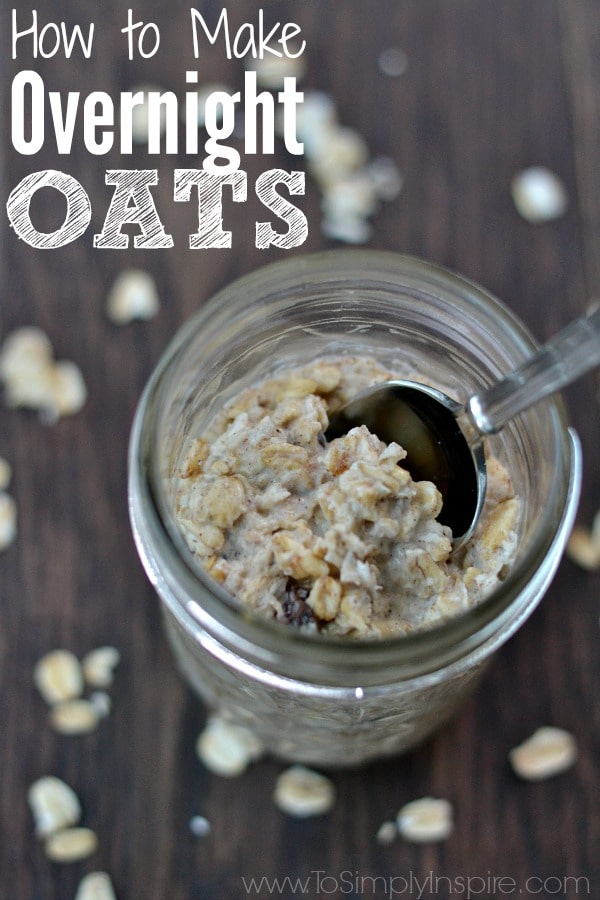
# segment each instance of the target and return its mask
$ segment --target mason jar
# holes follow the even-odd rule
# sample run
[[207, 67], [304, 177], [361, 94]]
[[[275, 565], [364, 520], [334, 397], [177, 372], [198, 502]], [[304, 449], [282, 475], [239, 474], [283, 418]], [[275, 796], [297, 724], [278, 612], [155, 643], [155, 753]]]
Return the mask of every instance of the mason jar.
[[140, 557], [160, 601], [166, 632], [182, 675], [210, 709], [253, 731], [268, 751], [283, 759], [324, 766], [357, 765], [376, 757], [400, 753], [417, 744], [446, 721], [475, 686], [489, 657], [521, 626], [543, 597], [557, 568], [574, 519], [581, 480], [580, 448], [576, 434], [569, 428], [559, 396], [543, 402], [519, 416], [489, 441], [490, 452], [506, 466], [523, 505], [516, 559], [499, 587], [477, 606], [428, 630], [379, 640], [361, 640], [306, 633], [243, 608], [193, 560], [177, 524], [172, 473], [177, 470], [189, 435], [201, 436], [205, 425], [232, 396], [287, 363], [304, 364], [321, 356], [366, 354], [393, 368], [393, 360], [406, 359], [411, 368], [461, 402], [520, 364], [537, 347], [523, 324], [497, 300], [475, 284], [422, 260], [384, 252], [344, 250], [300, 256], [264, 267], [229, 285], [203, 306], [172, 340], [147, 384], [135, 416], [130, 446], [129, 501], [133, 532]]

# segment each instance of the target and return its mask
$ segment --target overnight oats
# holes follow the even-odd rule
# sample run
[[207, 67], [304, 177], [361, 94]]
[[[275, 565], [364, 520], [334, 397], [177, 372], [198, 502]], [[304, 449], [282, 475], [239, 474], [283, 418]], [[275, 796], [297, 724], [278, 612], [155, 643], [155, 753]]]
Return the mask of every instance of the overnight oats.
[[176, 518], [191, 551], [208, 573], [248, 608], [297, 628], [347, 637], [388, 637], [427, 628], [469, 609], [497, 586], [507, 572], [516, 552], [519, 506], [507, 471], [494, 457], [487, 460], [488, 484], [484, 509], [474, 537], [453, 556], [451, 530], [438, 521], [443, 497], [431, 481], [414, 481], [403, 463], [406, 453], [398, 443], [384, 443], [363, 424], [328, 442], [325, 437], [330, 415], [370, 385], [397, 377], [371, 357], [322, 358], [302, 367], [286, 369], [235, 396], [198, 437], [192, 436], [177, 481]]
[[485, 439], [488, 484], [483, 514], [469, 542], [452, 553], [452, 535], [443, 523], [442, 500], [434, 484], [410, 477], [403, 449], [360, 426], [330, 440], [326, 436], [328, 416], [370, 384], [395, 377], [419, 380], [439, 388], [460, 403], [520, 364], [536, 346], [516, 317], [479, 287], [425, 262], [392, 254], [352, 250], [302, 256], [266, 267], [231, 284], [203, 306], [171, 342], [146, 387], [136, 413], [130, 446], [129, 503], [133, 533], [142, 562], [160, 599], [166, 633], [181, 673], [210, 710], [253, 732], [264, 749], [286, 759], [317, 765], [354, 765], [411, 748], [447, 721], [475, 686], [492, 654], [522, 625], [544, 595], [558, 566], [576, 511], [581, 472], [579, 443], [567, 424], [560, 398], [547, 400], [517, 417], [498, 435]]

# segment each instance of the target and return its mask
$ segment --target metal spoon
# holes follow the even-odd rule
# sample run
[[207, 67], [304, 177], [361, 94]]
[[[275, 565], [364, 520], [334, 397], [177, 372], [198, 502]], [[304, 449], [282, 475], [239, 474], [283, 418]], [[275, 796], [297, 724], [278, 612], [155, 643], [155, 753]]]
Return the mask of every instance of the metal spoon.
[[328, 440], [341, 436], [355, 426], [364, 424], [385, 443], [396, 441], [408, 452], [403, 464], [415, 480], [428, 480], [435, 483], [443, 497], [443, 507], [438, 519], [452, 529], [454, 550], [466, 542], [473, 532], [483, 507], [487, 482], [483, 437], [497, 432], [516, 415], [600, 365], [600, 306], [588, 315], [573, 322], [551, 339], [517, 369], [462, 405], [442, 392], [418, 382], [397, 380], [380, 383], [372, 386], [332, 415], [325, 435]]

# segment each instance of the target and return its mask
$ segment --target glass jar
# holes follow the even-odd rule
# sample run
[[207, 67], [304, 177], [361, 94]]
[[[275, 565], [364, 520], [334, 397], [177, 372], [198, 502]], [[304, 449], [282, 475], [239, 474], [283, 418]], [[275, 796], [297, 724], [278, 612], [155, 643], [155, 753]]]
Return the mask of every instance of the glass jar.
[[507, 467], [524, 506], [516, 561], [497, 590], [473, 610], [427, 631], [377, 641], [325, 638], [260, 618], [242, 608], [192, 560], [174, 519], [172, 480], [188, 434], [201, 435], [203, 426], [230, 397], [283, 363], [303, 363], [327, 354], [368, 353], [386, 365], [400, 358], [461, 402], [522, 362], [536, 346], [522, 324], [500, 303], [477, 286], [429, 263], [389, 253], [349, 250], [300, 256], [268, 266], [231, 284], [203, 306], [171, 342], [146, 387], [134, 421], [130, 450], [129, 513], [140, 557], [160, 599], [168, 637], [183, 676], [210, 708], [257, 733], [267, 750], [285, 759], [326, 766], [361, 764], [375, 757], [399, 753], [418, 743], [450, 717], [476, 683], [489, 656], [517, 630], [543, 597], [559, 562], [576, 512], [581, 476], [580, 447], [575, 433], [568, 428], [560, 398], [549, 400], [524, 413], [489, 440], [491, 452]]

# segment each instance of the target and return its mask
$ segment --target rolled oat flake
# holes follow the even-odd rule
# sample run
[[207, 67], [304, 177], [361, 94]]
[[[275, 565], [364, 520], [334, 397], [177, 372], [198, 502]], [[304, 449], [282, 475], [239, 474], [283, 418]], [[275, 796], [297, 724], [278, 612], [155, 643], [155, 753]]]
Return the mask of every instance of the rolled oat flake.
[[104, 872], [98, 871], [87, 874], [80, 883], [77, 892], [75, 896], [75, 900], [116, 900], [116, 896], [114, 890], [110, 877]]
[[333, 783], [325, 776], [301, 765], [294, 765], [282, 772], [277, 779], [274, 795], [275, 804], [284, 812], [295, 817], [303, 818], [326, 813], [332, 808], [335, 800], [335, 789]]
[[124, 325], [136, 319], [145, 320], [153, 318], [159, 312], [160, 302], [157, 287], [152, 275], [144, 270], [131, 268], [119, 273], [107, 297], [106, 308], [108, 317], [117, 325]]
[[600, 511], [595, 514], [590, 530], [577, 524], [573, 529], [566, 548], [567, 554], [571, 560], [581, 567], [590, 571], [600, 570]]
[[413, 842], [424, 843], [441, 841], [449, 837], [453, 829], [453, 809], [449, 801], [441, 798], [424, 797], [404, 805], [399, 811], [397, 817], [398, 830], [402, 837]]
[[75, 699], [53, 705], [50, 714], [50, 721], [54, 730], [62, 734], [76, 735], [89, 733], [95, 729], [99, 720], [99, 714], [96, 707], [87, 699]]
[[396, 822], [389, 820], [391, 821], [384, 821], [380, 826], [376, 834], [376, 839], [377, 843], [383, 846], [388, 846], [394, 842], [398, 835], [398, 830]]
[[523, 779], [534, 781], [546, 779], [567, 770], [575, 763], [577, 756], [577, 744], [573, 735], [564, 729], [551, 726], [544, 726], [539, 728], [524, 742], [511, 750], [509, 754], [509, 759], [514, 772]]
[[7, 549], [13, 542], [17, 535], [17, 507], [13, 497], [4, 491], [0, 489], [0, 551]]
[[262, 746], [258, 738], [247, 729], [229, 722], [217, 715], [213, 715], [209, 718], [203, 731], [199, 736], [196, 743], [196, 752], [198, 757], [204, 765], [214, 773], [226, 777], [234, 777], [240, 775], [250, 764], [262, 755]]
[[87, 653], [82, 660], [82, 667], [84, 678], [88, 685], [95, 688], [105, 688], [110, 686], [113, 682], [114, 672], [120, 661], [120, 652], [116, 647], [110, 646], [102, 646], [94, 649]]
[[28, 790], [28, 800], [33, 816], [38, 837], [45, 838], [58, 831], [74, 825], [78, 822], [81, 816], [81, 807], [79, 799], [73, 789], [62, 780], [54, 776], [44, 776], [35, 781]]
[[45, 854], [51, 861], [61, 863], [76, 862], [86, 858], [94, 853], [98, 845], [97, 837], [94, 831], [85, 827], [73, 827], [52, 834], [45, 843]]
[[80, 663], [76, 656], [69, 650], [57, 649], [45, 654], [36, 664], [34, 670], [34, 682], [46, 702], [51, 705], [57, 703], [77, 698], [83, 693], [84, 683]]
[[562, 216], [566, 211], [568, 202], [566, 189], [562, 181], [554, 172], [543, 166], [532, 166], [514, 175], [511, 184], [511, 192], [514, 204], [518, 212], [523, 218], [532, 223], [541, 223], [554, 220]]
[[0, 456], [0, 491], [5, 491], [9, 487], [12, 475], [12, 470], [10, 465], [7, 460]]

